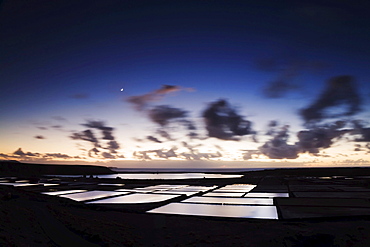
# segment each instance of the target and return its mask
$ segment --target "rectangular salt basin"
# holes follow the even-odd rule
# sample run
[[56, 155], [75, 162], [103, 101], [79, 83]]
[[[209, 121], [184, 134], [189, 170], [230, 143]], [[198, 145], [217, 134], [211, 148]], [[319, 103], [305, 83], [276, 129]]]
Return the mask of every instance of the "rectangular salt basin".
[[99, 178], [114, 178], [119, 177], [122, 179], [141, 179], [146, 180], [173, 179], [193, 179], [214, 178], [238, 178], [243, 177], [243, 175], [225, 174], [219, 174], [197, 173], [128, 173], [126, 174], [122, 173], [118, 173], [120, 174], [99, 175]]
[[183, 195], [190, 196], [198, 193], [197, 191], [193, 192], [189, 191], [176, 191], [169, 190], [165, 191], [155, 191], [151, 193], [160, 194], [172, 194]]
[[152, 190], [161, 189], [175, 189], [185, 187], [189, 185], [153, 185], [155, 186], [144, 187], [147, 189], [154, 189]]
[[118, 189], [114, 191], [121, 192], [131, 192], [146, 193], [151, 193], [155, 191], [151, 189], [144, 189], [141, 188], [137, 189]]
[[4, 185], [17, 187], [22, 186], [34, 186], [39, 184], [24, 183], [11, 183], [5, 182], [7, 183], [0, 183], [0, 185]]
[[96, 203], [97, 204], [112, 204], [110, 203], [117, 204], [125, 204], [146, 203], [150, 203], [164, 201], [175, 198], [180, 196], [182, 195], [178, 195], [158, 194], [130, 194], [128, 195], [120, 196], [112, 198], [105, 199], [88, 202], [90, 204]]
[[60, 184], [45, 183], [39, 183], [39, 185], [48, 186], [56, 186]]
[[241, 197], [246, 193], [242, 192], [232, 192], [228, 193], [224, 192], [226, 193], [209, 192], [209, 193], [202, 195], [207, 197], [211, 196], [209, 197]]
[[102, 186], [123, 186], [126, 184], [116, 184], [112, 183], [114, 184], [110, 183], [100, 183], [97, 185]]
[[77, 201], [84, 201], [96, 199], [101, 199], [101, 198], [113, 196], [126, 194], [131, 192], [124, 192], [106, 191], [100, 191], [96, 190], [94, 191], [82, 192], [78, 193], [74, 193], [70, 194], [60, 195], [60, 197], [63, 197], [71, 199]]
[[242, 189], [246, 188], [255, 187], [258, 185], [252, 184], [228, 184], [230, 185], [226, 185], [222, 188], [233, 188], [238, 189], [238, 188]]
[[287, 193], [248, 193], [244, 196], [247, 197], [264, 197], [268, 198], [281, 197], [289, 197], [289, 194]]
[[46, 192], [42, 192], [42, 194], [51, 195], [59, 195], [68, 194], [81, 192], [85, 192], [87, 190], [66, 190], [64, 191], [56, 191]]
[[238, 185], [228, 185], [224, 187], [219, 188], [215, 190], [213, 191], [215, 192], [248, 192], [255, 188], [257, 186], [255, 185], [245, 184], [242, 184]]
[[151, 213], [172, 214], [185, 215], [204, 216], [223, 217], [246, 218], [269, 219], [278, 219], [277, 211], [275, 206], [263, 206], [229, 205], [221, 205], [203, 204], [181, 203], [171, 203], [164, 206], [148, 211], [146, 212]]
[[203, 203], [208, 204], [206, 203], [219, 204], [229, 204], [250, 205], [273, 205], [273, 199], [271, 198], [236, 198], [216, 197], [199, 197], [195, 196], [190, 198], [183, 201], [181, 202], [192, 203]]
[[217, 187], [218, 186], [209, 186], [211, 187], [205, 186], [188, 186], [184, 187], [176, 189], [172, 189], [172, 191], [195, 191], [199, 192], [203, 191], [202, 192], [206, 191], [211, 190]]

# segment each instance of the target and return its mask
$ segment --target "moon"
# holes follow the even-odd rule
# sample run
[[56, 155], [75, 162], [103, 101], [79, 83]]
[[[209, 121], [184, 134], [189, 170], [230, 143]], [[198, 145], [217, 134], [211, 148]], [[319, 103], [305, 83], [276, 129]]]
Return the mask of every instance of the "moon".
[[120, 91], [123, 92], [124, 90], [124, 88], [121, 88]]

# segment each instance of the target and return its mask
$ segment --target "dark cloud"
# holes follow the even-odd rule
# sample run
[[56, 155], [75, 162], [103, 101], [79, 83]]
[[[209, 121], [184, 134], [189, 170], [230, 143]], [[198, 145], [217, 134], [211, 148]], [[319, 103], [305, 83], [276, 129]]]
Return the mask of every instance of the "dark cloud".
[[41, 135], [37, 135], [33, 138], [40, 139], [47, 139], [43, 136]]
[[[306, 123], [316, 121], [320, 121], [327, 118], [331, 118], [349, 116], [356, 114], [360, 111], [361, 102], [360, 97], [357, 91], [354, 78], [352, 76], [344, 75], [331, 78], [328, 82], [325, 90], [308, 108], [302, 109], [300, 113]], [[341, 107], [344, 111], [340, 113], [330, 113], [329, 110], [333, 107]]]
[[289, 136], [288, 133], [289, 126], [285, 125], [280, 131], [275, 134], [274, 138], [265, 143], [264, 145], [259, 148], [259, 151], [270, 158], [275, 159], [294, 159], [298, 157], [299, 148], [295, 145], [291, 145], [287, 144], [287, 140]]
[[279, 125], [278, 121], [274, 120], [271, 120], [268, 124], [267, 128], [268, 128], [266, 132], [266, 135], [274, 135], [276, 133], [278, 125]]
[[338, 121], [333, 124], [321, 126], [317, 126], [311, 127], [311, 129], [299, 131], [297, 134], [298, 142], [291, 145], [287, 143], [288, 137], [289, 137], [288, 132], [289, 126], [284, 126], [279, 132], [273, 133], [274, 137], [258, 149], [262, 152], [261, 153], [273, 159], [281, 159], [285, 158], [289, 159], [293, 159], [297, 158], [300, 153], [309, 153], [314, 155], [318, 155], [321, 150], [331, 147], [334, 142], [340, 139], [343, 135], [351, 132], [351, 129], [344, 129], [345, 123], [341, 121]]
[[370, 128], [368, 127], [364, 127], [364, 123], [362, 121], [356, 120], [357, 121], [353, 121], [354, 129], [352, 133], [357, 136], [360, 136], [356, 138], [355, 141], [360, 142], [370, 142]]
[[148, 115], [151, 120], [155, 123], [159, 124], [161, 126], [165, 126], [172, 120], [181, 118], [185, 118], [187, 115], [187, 111], [185, 111], [181, 109], [172, 107], [165, 105], [160, 105], [154, 107], [148, 111]]
[[254, 134], [255, 132], [251, 130], [251, 122], [246, 120], [241, 116], [236, 113], [236, 110], [231, 107], [226, 100], [219, 100], [209, 104], [207, 108], [203, 113], [203, 117], [205, 122], [209, 137], [213, 137], [224, 140], [236, 140], [240, 139], [236, 136], [241, 136], [250, 134]]
[[88, 155], [89, 157], [93, 157], [93, 155], [97, 156], [99, 154], [100, 150], [94, 147], [95, 148], [93, 148], [88, 151]]
[[58, 153], [39, 153], [25, 152], [20, 148], [13, 152], [13, 155], [5, 155], [0, 154], [1, 157], [8, 158], [18, 159], [30, 161], [42, 161], [54, 159], [81, 159], [81, 157], [77, 156], [70, 156], [66, 154]]
[[188, 142], [183, 141], [182, 144], [183, 146], [187, 148], [191, 151], [193, 151], [195, 148], [203, 146], [203, 144], [199, 144], [193, 145], [186, 143]]
[[248, 160], [253, 158], [253, 155], [257, 155], [262, 153], [258, 150], [243, 150], [243, 160]]
[[[101, 155], [101, 157], [106, 158], [118, 157], [117, 151], [120, 147], [119, 143], [115, 139], [113, 135], [114, 128], [106, 125], [104, 121], [87, 121], [87, 123], [80, 125], [90, 128], [84, 131], [74, 133], [69, 137], [75, 140], [80, 140], [87, 141], [93, 144], [93, 148], [88, 151], [89, 157], [97, 156]], [[97, 138], [92, 130], [99, 130], [101, 133], [101, 137]], [[108, 152], [100, 150], [101, 149], [108, 150]]]
[[[163, 85], [162, 87], [156, 90], [143, 95], [129, 97], [127, 101], [134, 105], [136, 110], [144, 112], [151, 121], [160, 126], [153, 134], [149, 135], [150, 138], [147, 137], [145, 138], [155, 142], [172, 141], [176, 140], [169, 134], [169, 127], [171, 123], [171, 131], [174, 131], [175, 124], [179, 127], [184, 128], [191, 133], [187, 134], [188, 137], [193, 138], [198, 138], [198, 134], [195, 132], [196, 128], [195, 124], [187, 118], [188, 116], [188, 111], [178, 108], [173, 107], [168, 105], [160, 105], [154, 106], [149, 103], [162, 99], [165, 95], [182, 90], [192, 91], [194, 89], [188, 88], [184, 88], [177, 86], [167, 85]], [[155, 136], [156, 134], [165, 139], [166, 140], [161, 141]], [[177, 129], [176, 132], [180, 132]]]
[[158, 134], [162, 137], [168, 140], [169, 141], [174, 141], [174, 140], [168, 132], [169, 131], [167, 131], [163, 129], [159, 129], [155, 132]]
[[141, 111], [145, 109], [151, 101], [152, 102], [157, 101], [161, 99], [167, 94], [172, 93], [178, 91], [180, 91], [182, 88], [178, 86], [168, 85], [163, 85], [162, 87], [156, 90], [143, 95], [129, 97], [127, 100], [129, 103], [133, 104], [136, 110]]
[[74, 158], [78, 158], [80, 157], [76, 156], [73, 157], [66, 154], [56, 153], [47, 153], [42, 155], [44, 159], [45, 158], [58, 158], [67, 159]]
[[207, 138], [203, 138], [199, 137], [199, 134], [195, 132], [190, 132], [186, 135], [191, 139], [205, 139]]
[[63, 127], [60, 125], [54, 125], [50, 127], [53, 127], [51, 128], [57, 129], [61, 129]]
[[104, 131], [104, 130], [109, 131], [113, 131], [113, 128], [111, 127], [105, 126], [105, 122], [103, 121], [96, 121], [88, 120], [86, 124], [80, 124], [83, 126], [90, 128], [98, 129]]
[[98, 140], [95, 136], [93, 132], [89, 129], [86, 130], [81, 132], [73, 133], [72, 134], [70, 137], [71, 139], [76, 140], [81, 140], [90, 142], [94, 144], [94, 146], [99, 146], [98, 141]]
[[298, 153], [297, 146], [295, 145], [290, 145], [285, 142], [281, 141], [282, 142], [278, 142], [274, 141], [276, 142], [267, 142], [262, 146], [258, 149], [262, 152], [261, 153], [267, 156], [272, 159], [293, 159], [298, 158]]
[[143, 160], [151, 160], [151, 158], [147, 153], [146, 151], [135, 151], [134, 153], [133, 151], [133, 156], [136, 158]]
[[320, 148], [321, 149], [329, 148], [334, 143], [335, 139], [338, 139], [347, 133], [350, 133], [350, 130], [341, 128], [344, 127], [344, 122], [338, 121], [332, 125], [320, 127], [315, 127], [309, 130], [303, 130], [298, 132], [297, 136], [299, 140], [296, 146], [299, 146], [300, 152], [306, 152], [314, 154], [319, 152]]
[[104, 152], [101, 154], [103, 158], [110, 159], [115, 159], [116, 157], [110, 153], [106, 152]]
[[40, 155], [39, 153], [35, 153], [29, 152], [24, 153], [20, 147], [19, 149], [14, 152], [13, 154], [21, 156], [34, 157], [36, 157]]
[[162, 149], [155, 150], [137, 151], [133, 152], [133, 156], [139, 159], [146, 160], [152, 160], [152, 156], [153, 157], [164, 159], [168, 159], [173, 158], [182, 157], [188, 160], [210, 160], [210, 159], [222, 157], [222, 155], [220, 152], [212, 153], [204, 153], [193, 149], [188, 152], [179, 153], [181, 154], [176, 153], [176, 147], [174, 147], [168, 150]]
[[103, 135], [102, 139], [105, 140], [113, 140], [115, 139], [112, 134], [112, 131], [110, 130], [102, 130], [102, 135]]
[[194, 150], [191, 150], [193, 151], [187, 153], [185, 152], [179, 154], [187, 160], [209, 160], [214, 158], [218, 158], [222, 157], [222, 155], [219, 151], [215, 153], [205, 153]]
[[[321, 155], [321, 151], [332, 146], [335, 142], [339, 140], [345, 135], [355, 135], [357, 138], [353, 141], [362, 141], [366, 142], [370, 141], [370, 128], [365, 127], [361, 121], [352, 121], [354, 128], [345, 128], [348, 122], [341, 120], [336, 121], [333, 123], [322, 124], [323, 120], [350, 116], [359, 112], [361, 108], [361, 100], [356, 87], [354, 77], [345, 75], [331, 78], [328, 82], [326, 88], [312, 104], [299, 112], [303, 118], [307, 129], [299, 131], [297, 134], [298, 142], [292, 145], [287, 143], [288, 136], [286, 127], [277, 132], [277, 127], [278, 123], [275, 121], [270, 122], [268, 131], [265, 133], [274, 137], [259, 148], [262, 153], [270, 158], [278, 159], [287, 158], [293, 159], [298, 157], [299, 153], [308, 153], [314, 155]], [[362, 147], [355, 147], [355, 151], [361, 151]]]
[[188, 160], [209, 160], [213, 158], [218, 158], [222, 157], [222, 156], [221, 152], [217, 151], [216, 153], [207, 153], [201, 152], [196, 148], [203, 146], [203, 144], [198, 144], [192, 145], [186, 142], [182, 142], [183, 146], [189, 150], [188, 152], [184, 152], [178, 155]]
[[176, 153], [174, 148], [171, 149], [167, 151], [163, 149], [158, 150], [154, 150], [146, 151], [148, 153], [155, 153], [158, 158], [168, 159], [171, 158], [179, 156]]
[[70, 95], [69, 98], [76, 99], [85, 99], [89, 98], [89, 95], [87, 94], [82, 93], [78, 93], [76, 94]]
[[198, 130], [197, 129], [194, 123], [191, 121], [187, 119], [183, 119], [179, 121], [189, 130], [192, 131]]
[[36, 128], [39, 128], [37, 129], [43, 130], [47, 130], [49, 128], [41, 126]]
[[115, 140], [115, 139], [112, 132], [113, 132], [114, 128], [106, 126], [104, 122], [102, 121], [87, 121], [87, 123], [86, 124], [82, 124], [83, 126], [94, 129], [97, 129], [101, 131], [103, 137], [101, 138], [104, 140]]
[[147, 136], [147, 139], [154, 142], [158, 143], [162, 143], [162, 141], [161, 141], [155, 137], [153, 136]]
[[120, 148], [120, 145], [114, 140], [112, 140], [107, 143], [107, 148], [110, 152], [111, 153], [117, 153], [117, 151], [116, 150]]

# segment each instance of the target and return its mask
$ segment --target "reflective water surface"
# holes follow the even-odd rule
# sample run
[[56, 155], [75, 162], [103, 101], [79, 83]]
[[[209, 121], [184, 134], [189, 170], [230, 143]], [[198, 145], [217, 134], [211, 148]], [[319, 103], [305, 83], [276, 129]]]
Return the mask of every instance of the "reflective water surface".
[[160, 194], [174, 194], [183, 195], [190, 196], [198, 193], [197, 191], [193, 192], [195, 191], [178, 191], [169, 190], [165, 191], [155, 191], [151, 193]]
[[126, 194], [130, 192], [125, 192], [107, 191], [102, 191], [94, 190], [96, 191], [92, 191], [76, 193], [60, 195], [62, 197], [68, 198], [77, 201], [84, 201], [96, 199], [113, 196]]
[[25, 183], [21, 183], [17, 182], [13, 183], [9, 182], [3, 182], [5, 183], [0, 183], [0, 185], [15, 186], [13, 187], [24, 186], [34, 186], [39, 184]]
[[247, 197], [264, 197], [268, 198], [279, 197], [289, 197], [289, 194], [287, 193], [248, 193], [244, 196]]
[[181, 202], [198, 203], [203, 203], [208, 204], [206, 203], [219, 204], [231, 204], [252, 205], [273, 205], [273, 199], [269, 198], [238, 198], [218, 197], [199, 197], [195, 196], [190, 198], [183, 201]]
[[42, 192], [42, 194], [53, 195], [60, 195], [73, 193], [84, 192], [87, 190], [66, 190], [64, 191], [56, 191], [46, 192]]
[[171, 203], [164, 206], [148, 211], [146, 212], [150, 213], [173, 214], [184, 215], [207, 216], [226, 217], [247, 218], [270, 219], [278, 219], [277, 211], [275, 206], [253, 206], [241, 205], [218, 205], [206, 204], [184, 203]]
[[95, 204], [93, 203], [102, 204], [107, 204], [111, 203], [126, 204], [143, 203], [147, 203], [158, 202], [167, 200], [181, 196], [182, 195], [178, 195], [158, 194], [144, 194], [134, 193], [136, 194], [132, 194], [110, 198], [88, 202], [90, 204]]
[[235, 184], [231, 185], [227, 185], [223, 187], [217, 189], [212, 192], [248, 192], [255, 188], [256, 186], [257, 185], [247, 184]]
[[207, 193], [202, 196], [209, 197], [241, 197], [246, 193], [242, 192], [232, 192], [228, 193], [214, 192], [209, 192], [211, 193]]
[[165, 179], [192, 179], [213, 178], [238, 178], [244, 176], [242, 175], [221, 174], [217, 174], [195, 173], [129, 173], [123, 174], [125, 173], [118, 173], [120, 174], [98, 175], [99, 178], [116, 178], [118, 177], [122, 179], [141, 179], [145, 180], [150, 179], [148, 180]]

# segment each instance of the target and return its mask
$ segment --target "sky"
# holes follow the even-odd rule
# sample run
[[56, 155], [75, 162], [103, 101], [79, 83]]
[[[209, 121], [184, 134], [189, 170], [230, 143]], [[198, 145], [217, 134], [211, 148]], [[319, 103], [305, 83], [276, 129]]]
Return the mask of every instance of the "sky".
[[368, 68], [370, 61], [370, 22], [368, 1], [232, 1], [191, 0], [183, 1], [133, 1], [117, 0], [95, 1], [3, 0], [0, 4], [0, 159], [39, 163], [103, 164], [109, 166], [217, 167], [282, 166], [368, 166], [370, 149], [370, 72]]

